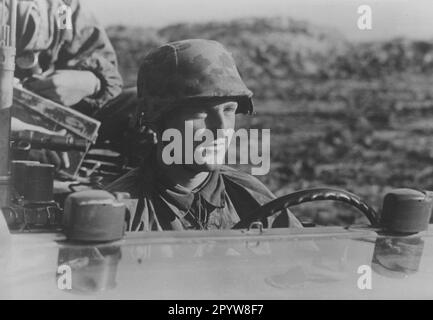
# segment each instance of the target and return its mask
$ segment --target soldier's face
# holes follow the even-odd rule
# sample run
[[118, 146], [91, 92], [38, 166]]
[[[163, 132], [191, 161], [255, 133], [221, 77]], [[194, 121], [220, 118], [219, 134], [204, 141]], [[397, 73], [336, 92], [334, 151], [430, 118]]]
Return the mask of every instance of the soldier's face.
[[238, 102], [227, 100], [225, 101], [195, 101], [178, 108], [167, 117], [164, 122], [165, 129], [176, 129], [181, 133], [182, 139], [182, 165], [197, 172], [208, 171], [212, 171], [221, 167], [231, 139], [230, 132], [234, 132], [236, 111], [238, 107]]

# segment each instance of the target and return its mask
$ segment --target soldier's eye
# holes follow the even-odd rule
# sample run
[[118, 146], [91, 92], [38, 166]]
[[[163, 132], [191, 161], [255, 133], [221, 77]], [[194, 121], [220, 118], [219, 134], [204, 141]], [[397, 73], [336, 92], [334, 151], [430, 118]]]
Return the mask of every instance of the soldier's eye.
[[229, 103], [231, 104], [227, 104], [224, 108], [224, 112], [230, 113], [231, 112], [236, 112], [238, 106], [237, 103]]

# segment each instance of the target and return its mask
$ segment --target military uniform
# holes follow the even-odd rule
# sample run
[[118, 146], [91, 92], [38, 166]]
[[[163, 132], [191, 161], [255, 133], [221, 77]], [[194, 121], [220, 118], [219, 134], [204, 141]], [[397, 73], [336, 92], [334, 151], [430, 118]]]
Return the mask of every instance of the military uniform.
[[[38, 73], [48, 73], [55, 70], [66, 69], [91, 71], [100, 81], [101, 85], [100, 90], [92, 96], [86, 98], [71, 107], [102, 122], [99, 134], [98, 141], [111, 140], [119, 149], [122, 144], [122, 137], [126, 129], [133, 127], [137, 104], [136, 89], [129, 89], [122, 92], [123, 82], [118, 70], [116, 54], [104, 29], [97, 21], [93, 15], [85, 6], [85, 1], [75, 0], [30, 0], [32, 1], [18, 1], [17, 24], [17, 59], [15, 77], [22, 80]], [[60, 9], [64, 4], [70, 8], [71, 18], [70, 25], [60, 25], [58, 21]], [[27, 111], [14, 109], [14, 115], [19, 118], [21, 113]], [[66, 19], [60, 21], [66, 24]]]
[[[168, 230], [203, 229], [230, 229], [243, 219], [252, 214], [255, 210], [276, 197], [257, 179], [247, 174], [225, 166], [210, 172], [206, 180], [192, 191], [172, 182], [159, 167], [156, 163], [156, 155], [151, 153], [147, 162], [141, 167], [132, 171], [106, 188], [110, 192], [129, 192], [133, 200], [127, 201], [129, 205], [128, 230], [133, 231]], [[138, 96], [141, 102], [140, 109], [143, 124], [155, 124], [169, 112], [177, 108], [181, 108], [191, 100], [212, 99], [228, 99], [238, 101], [237, 112], [251, 113], [253, 108], [252, 93], [242, 81], [231, 54], [218, 42], [199, 39], [194, 39], [169, 43], [150, 52], [145, 58], [140, 68], [137, 83]], [[290, 211], [285, 210], [278, 218], [272, 217], [263, 222], [267, 226], [294, 227], [303, 227]]]
[[[86, 109], [87, 113], [94, 113], [122, 92], [122, 80], [117, 68], [117, 62], [116, 55], [106, 33], [90, 12], [85, 9], [79, 0], [32, 0], [32, 1], [18, 1], [17, 30], [17, 62], [15, 76], [21, 79], [31, 76], [38, 68], [40, 72], [62, 69], [87, 70], [93, 72], [101, 82], [101, 89], [95, 96], [84, 99], [79, 108]], [[59, 9], [66, 4], [71, 9], [71, 26], [59, 25], [58, 21]], [[28, 56], [37, 55], [36, 65], [32, 64], [33, 59]]]
[[[201, 186], [191, 191], [171, 183], [169, 178], [154, 165], [148, 165], [135, 169], [110, 185], [106, 189], [111, 192], [128, 192], [133, 200], [126, 200], [129, 210], [127, 221], [127, 231], [150, 231], [199, 229], [197, 230], [229, 229], [262, 205], [276, 198], [259, 180], [252, 176], [224, 165], [219, 171], [211, 172], [209, 176]], [[303, 227], [290, 211], [285, 210], [277, 218], [273, 217], [263, 222], [265, 226], [284, 227]]]

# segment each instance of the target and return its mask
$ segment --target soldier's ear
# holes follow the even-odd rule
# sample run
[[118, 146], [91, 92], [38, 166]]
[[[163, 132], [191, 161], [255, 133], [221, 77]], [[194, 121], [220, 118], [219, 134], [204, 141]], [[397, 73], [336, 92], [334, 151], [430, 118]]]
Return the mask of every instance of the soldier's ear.
[[158, 136], [157, 131], [152, 128], [152, 125], [148, 124], [142, 124], [142, 123], [137, 127], [138, 139], [139, 141], [144, 144], [157, 144], [158, 140]]
[[147, 126], [142, 126], [140, 129], [141, 134], [142, 134], [144, 139], [147, 143], [155, 145], [158, 143], [159, 139], [158, 131], [152, 126], [154, 125], [149, 125]]

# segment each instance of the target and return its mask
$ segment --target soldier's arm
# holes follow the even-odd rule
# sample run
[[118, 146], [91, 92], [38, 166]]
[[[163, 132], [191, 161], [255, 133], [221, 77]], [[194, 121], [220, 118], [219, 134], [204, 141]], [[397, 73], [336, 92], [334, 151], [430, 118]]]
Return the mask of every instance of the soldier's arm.
[[91, 12], [84, 7], [84, 1], [74, 0], [64, 0], [64, 2], [70, 6], [72, 11], [72, 30], [63, 30], [63, 32], [69, 32], [67, 39], [61, 48], [56, 69], [70, 69], [91, 71], [99, 79], [101, 84], [100, 89], [97, 93], [90, 97], [85, 98], [83, 102], [89, 105], [92, 110], [98, 109], [121, 93], [123, 83], [117, 67], [117, 57], [106, 33], [104, 29], [97, 21]]

